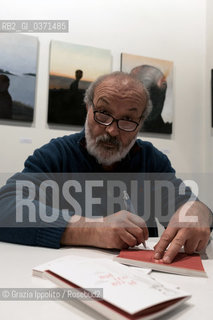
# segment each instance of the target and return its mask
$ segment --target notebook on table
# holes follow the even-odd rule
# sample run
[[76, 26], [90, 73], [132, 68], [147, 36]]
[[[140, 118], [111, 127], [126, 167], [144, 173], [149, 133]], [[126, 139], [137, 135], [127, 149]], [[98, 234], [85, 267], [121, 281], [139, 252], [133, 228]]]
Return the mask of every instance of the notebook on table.
[[153, 270], [189, 276], [193, 276], [208, 277], [204, 269], [201, 258], [199, 254], [187, 255], [186, 253], [180, 252], [178, 254], [175, 258], [172, 263], [168, 264], [163, 263], [162, 260], [154, 260], [154, 250], [133, 250], [121, 250], [118, 256], [113, 259], [118, 262], [126, 265], [130, 265], [143, 268], [150, 268]]

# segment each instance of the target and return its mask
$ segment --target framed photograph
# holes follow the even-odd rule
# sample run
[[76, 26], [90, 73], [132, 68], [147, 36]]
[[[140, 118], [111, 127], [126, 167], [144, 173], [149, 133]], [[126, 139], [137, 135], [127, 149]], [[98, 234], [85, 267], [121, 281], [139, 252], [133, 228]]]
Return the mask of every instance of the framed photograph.
[[127, 72], [133, 75], [142, 82], [149, 92], [150, 96], [150, 100], [152, 105], [152, 110], [149, 116], [145, 121], [141, 131], [148, 132], [168, 134], [172, 134], [173, 110], [173, 62], [169, 61], [140, 56], [125, 53], [121, 53], [121, 71]]
[[83, 126], [86, 118], [86, 107], [84, 101], [85, 92], [91, 82], [101, 75], [111, 72], [111, 54], [109, 50], [80, 45], [57, 41], [52, 41], [50, 51], [50, 64], [49, 87], [48, 116], [48, 124], [59, 124], [66, 125]]
[[19, 34], [10, 34], [0, 34], [0, 112], [0, 120], [32, 122], [33, 118], [35, 101], [36, 75], [37, 69], [37, 61], [38, 43], [37, 38]]

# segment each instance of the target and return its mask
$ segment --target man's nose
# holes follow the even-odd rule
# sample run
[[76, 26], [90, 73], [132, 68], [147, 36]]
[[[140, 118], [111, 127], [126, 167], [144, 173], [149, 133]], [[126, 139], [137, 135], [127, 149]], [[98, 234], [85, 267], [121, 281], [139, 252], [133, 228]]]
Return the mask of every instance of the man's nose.
[[106, 126], [106, 132], [112, 136], [118, 136], [119, 134], [119, 129], [117, 125], [116, 121], [113, 121], [110, 125]]

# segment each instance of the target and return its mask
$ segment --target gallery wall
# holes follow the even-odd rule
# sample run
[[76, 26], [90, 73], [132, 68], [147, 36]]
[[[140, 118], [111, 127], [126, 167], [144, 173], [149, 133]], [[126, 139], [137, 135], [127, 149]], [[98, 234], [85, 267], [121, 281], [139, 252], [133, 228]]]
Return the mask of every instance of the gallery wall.
[[[28, 155], [32, 153], [34, 149], [46, 143], [52, 138], [72, 133], [73, 127], [63, 127], [59, 129], [49, 128], [47, 124], [48, 91], [49, 71], [49, 48], [51, 40], [56, 40], [85, 45], [111, 50], [113, 62], [112, 70], [120, 70], [120, 52], [173, 61], [174, 63], [174, 108], [173, 131], [172, 135], [157, 135], [144, 133], [142, 139], [151, 141], [158, 148], [167, 154], [178, 172], [203, 172], [207, 170], [212, 170], [211, 163], [213, 153], [208, 151], [208, 147], [212, 145], [212, 134], [210, 127], [210, 121], [206, 115], [206, 110], [209, 106], [205, 87], [207, 72], [207, 65], [211, 66], [210, 53], [206, 65], [206, 20], [209, 27], [211, 19], [209, 11], [206, 19], [206, 1], [200, 0], [100, 0], [63, 0], [59, 2], [47, 0], [27, 1], [20, 0], [18, 6], [16, 1], [7, 1], [1, 9], [1, 19], [60, 19], [69, 20], [69, 33], [39, 33], [29, 34], [38, 37], [39, 43], [36, 98], [34, 120], [32, 125], [28, 126], [22, 124], [0, 123], [0, 144], [1, 148], [0, 167], [0, 172], [13, 172], [22, 170], [24, 161]], [[212, 57], [213, 45], [210, 41], [213, 33], [208, 33], [207, 42], [211, 48]], [[213, 13], [211, 0], [207, 3]], [[210, 90], [208, 86], [208, 99], [210, 94]]]
[[211, 69], [213, 69], [213, 18], [212, 20], [213, 14], [213, 1], [209, 0], [207, 1], [207, 5], [206, 30], [207, 30], [206, 37], [206, 69], [205, 78], [206, 84], [205, 88], [204, 97], [206, 99], [202, 109], [204, 116], [204, 124], [205, 122], [204, 128], [205, 136], [203, 142], [205, 149], [204, 154], [205, 156], [204, 161], [205, 173], [213, 173], [213, 128], [211, 128], [211, 98], [213, 104], [213, 98], [211, 90]]

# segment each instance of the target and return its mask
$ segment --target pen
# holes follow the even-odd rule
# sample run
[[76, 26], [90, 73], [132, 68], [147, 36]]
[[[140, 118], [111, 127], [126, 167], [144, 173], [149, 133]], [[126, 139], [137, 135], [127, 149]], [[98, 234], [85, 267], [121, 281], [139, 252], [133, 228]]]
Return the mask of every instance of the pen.
[[[123, 199], [126, 210], [131, 212], [132, 213], [136, 214], [136, 213], [131, 200], [126, 190], [124, 190], [123, 193]], [[146, 243], [144, 242], [146, 241], [142, 242], [144, 247], [145, 249], [146, 247]]]

